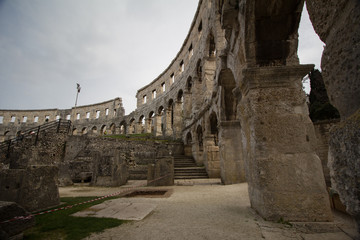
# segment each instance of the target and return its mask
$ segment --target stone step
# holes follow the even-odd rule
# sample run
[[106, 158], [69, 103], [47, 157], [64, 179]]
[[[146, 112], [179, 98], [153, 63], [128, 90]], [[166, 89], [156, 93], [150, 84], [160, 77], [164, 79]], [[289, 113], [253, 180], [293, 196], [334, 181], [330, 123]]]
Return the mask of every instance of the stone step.
[[174, 179], [206, 179], [209, 177], [207, 176], [175, 176]]

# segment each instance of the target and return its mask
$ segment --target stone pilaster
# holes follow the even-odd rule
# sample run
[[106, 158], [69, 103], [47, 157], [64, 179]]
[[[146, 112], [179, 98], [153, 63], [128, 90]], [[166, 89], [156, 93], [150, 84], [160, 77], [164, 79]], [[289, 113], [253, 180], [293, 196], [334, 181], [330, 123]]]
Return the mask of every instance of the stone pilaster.
[[221, 179], [223, 184], [232, 184], [244, 182], [246, 181], [245, 174], [244, 160], [242, 155], [241, 132], [240, 121], [221, 121], [219, 131], [219, 139], [220, 161], [220, 171]]
[[251, 205], [259, 214], [268, 220], [277, 220], [281, 218], [288, 221], [332, 221], [332, 216], [320, 159], [315, 153], [315, 134], [313, 125], [308, 116], [308, 111], [301, 82], [302, 77], [312, 69], [314, 65], [299, 65], [293, 66], [266, 67], [245, 69], [243, 73], [243, 80], [240, 87], [243, 96], [239, 105], [241, 120], [242, 142], [247, 173], [246, 177], [249, 185], [249, 194]]

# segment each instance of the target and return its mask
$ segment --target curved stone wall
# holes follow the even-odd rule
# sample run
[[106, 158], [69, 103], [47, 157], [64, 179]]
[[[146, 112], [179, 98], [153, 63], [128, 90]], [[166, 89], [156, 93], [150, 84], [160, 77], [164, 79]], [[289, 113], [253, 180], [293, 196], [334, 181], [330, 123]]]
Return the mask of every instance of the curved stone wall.
[[122, 101], [119, 97], [115, 99], [96, 104], [81, 106], [63, 110], [59, 109], [31, 110], [0, 110], [0, 141], [15, 137], [17, 133], [24, 131], [27, 129], [39, 126], [47, 121], [52, 121], [62, 119], [71, 120], [73, 125], [73, 135], [82, 134], [102, 134], [106, 132], [114, 133], [118, 130], [120, 119], [122, 119], [124, 115], [124, 109], [122, 105]]

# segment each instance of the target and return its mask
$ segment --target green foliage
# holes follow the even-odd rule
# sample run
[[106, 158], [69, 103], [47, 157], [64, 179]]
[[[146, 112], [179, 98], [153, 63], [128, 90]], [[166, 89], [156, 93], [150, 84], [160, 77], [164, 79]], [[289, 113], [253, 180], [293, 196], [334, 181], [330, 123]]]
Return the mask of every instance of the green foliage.
[[310, 105], [310, 117], [313, 122], [319, 121], [323, 120], [336, 119], [340, 118], [339, 111], [328, 102], [326, 103], [315, 102]]
[[293, 226], [290, 222], [285, 220], [281, 217], [278, 221], [277, 223], [283, 224], [287, 225], [291, 227]]
[[[90, 207], [105, 201], [104, 199], [93, 202], [84, 204], [67, 209], [47, 214], [36, 216], [36, 225], [24, 233], [24, 239], [70, 239], [68, 240], [82, 239], [95, 232], [100, 232], [108, 228], [112, 228], [120, 225], [126, 221], [116, 219], [84, 217], [73, 217], [72, 214]], [[78, 197], [74, 198], [61, 198], [61, 202], [67, 202], [63, 206], [73, 205], [74, 204], [87, 201], [96, 198], [94, 197]], [[113, 198], [108, 198], [107, 200]]]

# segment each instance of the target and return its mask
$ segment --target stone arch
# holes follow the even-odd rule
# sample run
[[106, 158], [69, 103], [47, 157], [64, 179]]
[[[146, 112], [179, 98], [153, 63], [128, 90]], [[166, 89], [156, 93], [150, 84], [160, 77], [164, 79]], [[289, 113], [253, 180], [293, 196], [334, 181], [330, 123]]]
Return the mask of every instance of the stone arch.
[[192, 78], [190, 75], [187, 79], [186, 85], [186, 89], [188, 93], [191, 93], [192, 87]]
[[116, 134], [116, 127], [115, 123], [112, 123], [110, 126], [110, 133], [112, 134]]
[[198, 59], [196, 67], [196, 75], [198, 79], [199, 82], [202, 82], [202, 64], [201, 59]]
[[209, 117], [209, 124], [210, 134], [212, 138], [213, 136], [215, 146], [218, 146], [218, 136], [219, 132], [218, 127], [218, 120], [217, 116], [215, 112], [212, 112]]
[[146, 132], [149, 133], [154, 133], [155, 127], [155, 113], [154, 111], [150, 111], [150, 114], [149, 112], [148, 117], [146, 121]]
[[88, 127], [83, 127], [81, 133], [83, 135], [84, 135], [88, 133], [87, 128]]
[[72, 133], [72, 135], [77, 135], [78, 134], [77, 129], [78, 128], [73, 128]]
[[134, 134], [135, 132], [135, 120], [136, 119], [132, 118], [129, 123], [129, 134]]
[[91, 133], [95, 135], [96, 133], [97, 135], [97, 127], [95, 126], [93, 126], [91, 130], [93, 132]]
[[221, 112], [222, 120], [230, 121], [231, 120], [235, 120], [236, 118], [236, 99], [234, 95], [233, 90], [235, 89], [236, 85], [235, 79], [231, 70], [227, 68], [222, 70], [221, 71], [219, 75], [219, 86], [221, 86]]
[[208, 57], [213, 58], [216, 56], [216, 47], [215, 38], [212, 32], [210, 30], [210, 32], [207, 39], [207, 49]]
[[100, 130], [100, 135], [106, 135], [107, 133], [107, 129], [106, 125], [102, 125], [101, 129]]
[[162, 136], [164, 134], [165, 130], [165, 119], [166, 117], [164, 113], [165, 110], [163, 106], [161, 106], [157, 109], [156, 122], [156, 126], [155, 135], [158, 136]]
[[173, 135], [174, 117], [174, 101], [173, 99], [169, 99], [166, 110], [166, 125], [165, 132], [166, 136], [171, 136]]
[[5, 131], [3, 137], [4, 141], [7, 140], [11, 139], [10, 138], [10, 133], [9, 135], [10, 131]]
[[280, 1], [276, 4], [272, 4], [269, 8], [269, 1], [265, 0], [257, 0], [254, 4], [254, 13], [255, 17], [254, 21], [253, 32], [255, 36], [255, 43], [255, 53], [256, 65], [263, 66], [286, 65], [289, 60], [298, 64], [297, 52], [298, 30], [301, 15], [303, 6], [303, 1], [298, 0], [294, 1]]
[[139, 130], [138, 128], [137, 133], [144, 133], [145, 129], [145, 116], [143, 115], [142, 114], [139, 118], [138, 122]]
[[203, 150], [203, 129], [201, 125], [198, 125], [197, 129], [196, 130], [197, 142], [199, 151], [202, 152]]
[[126, 128], [127, 124], [126, 126], [126, 121], [124, 120], [120, 122], [120, 134], [126, 134]]

